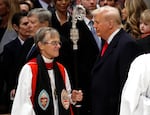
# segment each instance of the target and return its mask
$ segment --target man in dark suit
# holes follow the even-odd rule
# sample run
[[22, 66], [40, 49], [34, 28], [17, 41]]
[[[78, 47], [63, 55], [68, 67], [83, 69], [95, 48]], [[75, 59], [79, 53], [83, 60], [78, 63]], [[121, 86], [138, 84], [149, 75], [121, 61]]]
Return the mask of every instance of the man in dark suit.
[[[107, 45], [103, 47], [101, 52], [103, 52], [99, 56], [92, 70], [92, 81], [91, 85], [92, 105], [92, 115], [119, 115], [120, 100], [120, 96], [123, 85], [127, 78], [127, 74], [129, 69], [130, 64], [132, 61], [139, 53], [140, 52], [135, 42], [121, 27], [122, 27], [120, 15], [118, 9], [115, 8], [110, 6], [105, 6], [95, 10], [93, 13], [94, 17], [94, 26], [96, 29], [98, 35], [102, 37], [105, 41]], [[105, 53], [104, 51], [104, 47], [105, 47]], [[107, 46], [107, 50], [106, 47]]]
[[52, 12], [56, 11], [55, 10], [55, 9], [54, 5], [53, 0], [34, 0], [34, 7], [37, 8], [43, 8], [48, 10]]
[[[42, 27], [47, 27], [51, 26], [51, 13], [47, 10], [43, 8], [35, 8], [33, 9], [29, 12], [27, 16], [28, 16], [30, 29], [29, 28], [30, 32], [31, 38], [25, 41], [24, 45], [23, 46], [24, 53], [22, 55], [23, 58], [25, 59], [24, 62], [25, 63], [34, 57], [36, 57], [39, 52], [38, 51], [34, 43], [34, 36], [38, 29]], [[24, 58], [25, 57], [27, 58]]]
[[22, 53], [22, 46], [25, 40], [29, 38], [30, 33], [29, 28], [29, 22], [27, 17], [27, 13], [23, 12], [21, 13], [17, 13], [13, 15], [12, 20], [12, 25], [15, 31], [17, 32], [18, 36], [16, 39], [5, 45], [4, 50], [2, 54], [3, 57], [2, 61], [3, 69], [2, 71], [3, 73], [1, 77], [4, 77], [6, 79], [8, 88], [8, 96], [13, 98], [15, 94], [16, 82], [17, 81], [19, 72], [21, 68], [19, 66], [19, 60]]

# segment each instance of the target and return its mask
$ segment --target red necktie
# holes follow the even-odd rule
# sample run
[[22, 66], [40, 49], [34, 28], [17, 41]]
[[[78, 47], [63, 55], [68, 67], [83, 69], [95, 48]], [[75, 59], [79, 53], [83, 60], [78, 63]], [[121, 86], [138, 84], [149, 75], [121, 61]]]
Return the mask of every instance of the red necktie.
[[101, 55], [102, 56], [103, 56], [108, 46], [108, 44], [109, 43], [105, 42], [102, 48]]
[[53, 63], [45, 63], [47, 69], [49, 70], [53, 69]]

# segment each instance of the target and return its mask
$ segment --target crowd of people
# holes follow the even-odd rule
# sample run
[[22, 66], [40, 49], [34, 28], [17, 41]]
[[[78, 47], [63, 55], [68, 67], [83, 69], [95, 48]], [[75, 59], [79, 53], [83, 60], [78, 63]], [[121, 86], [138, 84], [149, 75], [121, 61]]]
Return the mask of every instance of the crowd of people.
[[[79, 0], [75, 1], [71, 0], [0, 0], [0, 83], [0, 114], [9, 113], [12, 115], [49, 115], [131, 115], [149, 115], [150, 113], [149, 76], [150, 70], [149, 70], [150, 36], [150, 15], [149, 2], [145, 0]], [[82, 5], [86, 13], [82, 20], [77, 20], [76, 25], [77, 33], [77, 48], [74, 50], [74, 44], [71, 38], [70, 30], [72, 29], [74, 9], [77, 5]]]

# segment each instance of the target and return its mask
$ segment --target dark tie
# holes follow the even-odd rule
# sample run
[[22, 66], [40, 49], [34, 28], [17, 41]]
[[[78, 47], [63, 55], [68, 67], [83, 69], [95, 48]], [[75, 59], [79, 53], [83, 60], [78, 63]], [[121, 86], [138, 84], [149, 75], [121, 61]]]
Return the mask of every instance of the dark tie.
[[94, 38], [100, 51], [101, 51], [101, 39], [98, 37], [94, 27], [93, 26], [94, 22], [91, 20], [89, 23], [90, 28]]
[[103, 56], [108, 46], [108, 42], [107, 44], [106, 40], [102, 48], [101, 55], [102, 56]]
[[53, 63], [45, 63], [47, 69], [49, 70], [53, 69]]

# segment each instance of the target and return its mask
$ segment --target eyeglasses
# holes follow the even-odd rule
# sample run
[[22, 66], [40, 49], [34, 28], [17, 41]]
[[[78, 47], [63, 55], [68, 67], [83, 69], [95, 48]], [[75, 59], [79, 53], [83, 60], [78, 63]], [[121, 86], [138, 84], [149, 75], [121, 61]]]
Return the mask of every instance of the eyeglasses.
[[105, 1], [109, 2], [113, 2], [113, 0], [100, 0], [100, 2], [104, 2]]
[[61, 47], [62, 43], [61, 41], [48, 41], [46, 42], [42, 42], [45, 44], [50, 44], [54, 46], [60, 45]]

